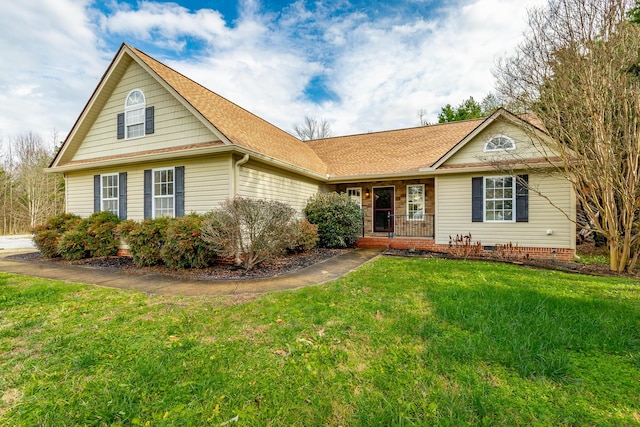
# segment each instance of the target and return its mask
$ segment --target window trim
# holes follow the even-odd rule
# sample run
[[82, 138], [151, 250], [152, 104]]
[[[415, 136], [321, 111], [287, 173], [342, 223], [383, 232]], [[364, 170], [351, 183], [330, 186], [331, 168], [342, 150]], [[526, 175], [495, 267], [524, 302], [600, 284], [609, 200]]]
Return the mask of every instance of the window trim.
[[[141, 89], [137, 88], [129, 92], [125, 99], [124, 112], [124, 140], [135, 139], [140, 138], [146, 136], [146, 97]], [[129, 113], [137, 110], [141, 110], [141, 121], [130, 125], [127, 121]], [[128, 101], [131, 96], [134, 92], [138, 92], [141, 94], [143, 102], [140, 104], [136, 104], [132, 106], [128, 106]], [[140, 125], [142, 126], [142, 135], [133, 136], [129, 136], [129, 126]]]
[[359, 206], [362, 210], [362, 187], [347, 187], [346, 190], [347, 196], [348, 196], [350, 200], [352, 200], [350, 195], [349, 192], [351, 190], [357, 190], [359, 193]]
[[[424, 221], [425, 217], [425, 209], [426, 199], [425, 188], [425, 184], [417, 183], [419, 184], [407, 184], [406, 187], [405, 200], [406, 198], [406, 213], [408, 221]], [[422, 202], [421, 200], [422, 207], [419, 218], [410, 218], [410, 211], [409, 207], [410, 203], [409, 196], [409, 187], [421, 187], [422, 191]]]
[[[496, 134], [498, 135], [494, 135], [484, 144], [483, 151], [486, 152], [492, 152], [509, 151], [517, 149], [516, 148], [516, 144], [514, 139], [506, 135], [502, 134]], [[510, 148], [488, 148], [488, 146], [493, 140], [498, 138], [504, 138], [510, 141], [512, 145]]]
[[169, 198], [169, 195], [162, 195], [160, 196], [155, 194], [156, 172], [167, 171], [171, 170], [173, 173], [173, 193], [170, 197], [173, 199], [171, 218], [175, 218], [176, 206], [176, 174], [175, 167], [165, 167], [163, 168], [159, 168], [151, 169], [151, 204], [152, 202], [151, 211], [151, 216], [153, 219], [158, 218], [156, 215], [156, 200], [159, 198]]
[[[105, 201], [116, 201], [116, 212], [109, 211], [119, 217], [120, 213], [120, 182], [119, 173], [100, 174], [100, 211], [106, 211], [104, 204]], [[117, 190], [117, 196], [114, 198], [104, 198], [104, 191], [105, 187], [103, 179], [106, 177], [115, 177], [115, 187]]]
[[[516, 188], [517, 176], [509, 175], [501, 175], [499, 176], [483, 176], [483, 181], [482, 182], [483, 186], [482, 190], [483, 202], [483, 222], [490, 223], [516, 223]], [[500, 220], [494, 219], [491, 220], [487, 219], [487, 179], [505, 179], [510, 177], [512, 182], [511, 181], [512, 194], [511, 198], [512, 206], [511, 210], [512, 212], [511, 219], [504, 219]], [[500, 198], [499, 199], [493, 198], [488, 200], [510, 200], [505, 198]]]

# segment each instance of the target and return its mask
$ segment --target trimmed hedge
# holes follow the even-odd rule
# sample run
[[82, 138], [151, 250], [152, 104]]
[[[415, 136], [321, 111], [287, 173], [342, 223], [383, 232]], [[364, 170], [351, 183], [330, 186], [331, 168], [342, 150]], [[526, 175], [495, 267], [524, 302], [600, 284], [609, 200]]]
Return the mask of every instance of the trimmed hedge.
[[362, 211], [359, 206], [352, 202], [345, 193], [339, 194], [335, 193], [320, 193], [310, 198], [304, 212], [309, 222], [318, 226], [319, 242], [319, 247], [336, 248], [353, 247], [358, 240], [361, 232], [362, 220]]
[[110, 256], [116, 255], [120, 241], [116, 229], [121, 220], [116, 215], [110, 212], [103, 211], [94, 213], [90, 217], [83, 219], [74, 227], [66, 231], [59, 240], [58, 245], [58, 252], [63, 259], [72, 261], [86, 258]]
[[129, 247], [130, 253], [136, 266], [140, 267], [157, 265], [162, 263], [161, 249], [165, 245], [166, 237], [166, 232], [171, 218], [165, 217], [154, 219], [147, 219], [141, 222], [130, 220], [123, 221], [118, 228], [118, 232], [122, 238]]
[[160, 251], [163, 262], [170, 268], [174, 269], [195, 268], [203, 268], [212, 264], [215, 259], [215, 252], [210, 250], [209, 246], [201, 237], [201, 227], [203, 218], [196, 214], [191, 214], [186, 216], [170, 219], [165, 236], [165, 242]]
[[34, 233], [33, 242], [41, 253], [43, 257], [50, 258], [59, 257], [58, 245], [60, 237], [69, 230], [77, 226], [81, 219], [78, 215], [63, 213], [58, 215], [48, 218], [46, 222], [33, 228], [32, 232]]

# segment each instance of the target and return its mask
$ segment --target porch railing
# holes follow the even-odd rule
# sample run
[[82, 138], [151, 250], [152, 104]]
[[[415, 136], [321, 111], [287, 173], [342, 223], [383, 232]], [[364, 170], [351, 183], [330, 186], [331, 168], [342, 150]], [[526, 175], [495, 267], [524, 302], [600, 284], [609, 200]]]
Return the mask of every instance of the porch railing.
[[421, 237], [434, 238], [434, 214], [424, 214], [421, 219], [409, 219], [408, 215], [395, 215], [389, 214], [388, 216], [389, 224], [393, 224], [392, 232], [389, 232], [389, 237]]

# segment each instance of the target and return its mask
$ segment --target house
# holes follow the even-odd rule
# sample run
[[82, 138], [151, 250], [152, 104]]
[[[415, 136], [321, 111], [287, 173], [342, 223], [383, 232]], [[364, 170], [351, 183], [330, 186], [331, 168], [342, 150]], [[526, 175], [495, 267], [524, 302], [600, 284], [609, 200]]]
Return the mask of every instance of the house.
[[301, 212], [310, 196], [323, 191], [345, 192], [364, 209], [364, 233], [359, 245], [448, 250], [450, 236], [469, 233], [487, 249], [512, 242], [520, 253], [538, 257], [572, 258], [575, 250], [575, 198], [570, 182], [550, 172], [552, 165], [541, 160], [540, 149], [552, 149], [553, 141], [530, 120], [500, 109], [488, 118], [428, 126], [323, 139], [305, 143], [130, 46], [123, 43], [48, 169], [65, 175], [67, 211], [85, 217], [98, 210], [109, 210], [124, 218], [138, 220], [166, 215], [178, 216], [191, 212], [203, 213], [216, 208], [222, 201], [236, 196], [281, 200]]

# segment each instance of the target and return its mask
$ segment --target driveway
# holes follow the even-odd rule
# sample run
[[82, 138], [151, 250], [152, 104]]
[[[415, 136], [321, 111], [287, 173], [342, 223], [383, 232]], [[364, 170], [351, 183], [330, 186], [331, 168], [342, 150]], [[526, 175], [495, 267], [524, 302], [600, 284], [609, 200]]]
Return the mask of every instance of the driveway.
[[10, 235], [8, 236], [0, 236], [0, 250], [6, 250], [29, 249], [34, 249], [35, 247], [32, 240], [33, 235]]

